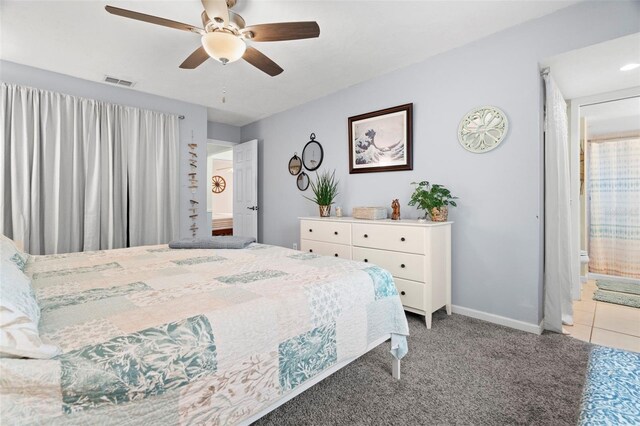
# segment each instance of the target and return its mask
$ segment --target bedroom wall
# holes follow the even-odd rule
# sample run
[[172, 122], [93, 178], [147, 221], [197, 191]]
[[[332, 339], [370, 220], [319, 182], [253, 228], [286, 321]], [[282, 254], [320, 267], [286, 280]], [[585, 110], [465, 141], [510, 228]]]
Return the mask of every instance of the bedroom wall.
[[[296, 150], [300, 154], [312, 131], [324, 147], [325, 158], [321, 169], [336, 169], [340, 193], [337, 202], [348, 214], [353, 206], [380, 205], [389, 207], [393, 198], [400, 198], [403, 218], [416, 218], [417, 211], [407, 206], [411, 191], [410, 182], [425, 179], [448, 186], [460, 199], [457, 208], [452, 209], [453, 231], [453, 302], [458, 312], [484, 317], [488, 314], [495, 321], [534, 331], [542, 319], [543, 214], [542, 147], [542, 88], [538, 62], [546, 57], [640, 31], [640, 2], [585, 2], [407, 67], [245, 126], [241, 133], [242, 140], [259, 139], [260, 241], [290, 247], [299, 240], [298, 216], [318, 216], [316, 205], [302, 198], [285, 166]], [[414, 103], [414, 171], [348, 175], [347, 117], [409, 102]], [[506, 140], [499, 148], [482, 155], [472, 154], [461, 148], [457, 140], [457, 127], [464, 114], [475, 107], [488, 104], [497, 106], [505, 111], [510, 121], [510, 129]]]
[[208, 139], [212, 139], [224, 141], [237, 143], [241, 142], [241, 128], [236, 126], [211, 121], [207, 121], [207, 135]]
[[[203, 207], [198, 218], [199, 236], [205, 236], [210, 235], [210, 219], [205, 207], [206, 203], [206, 185], [200, 185], [196, 193], [192, 194], [188, 187], [187, 173], [189, 169], [187, 144], [193, 142], [198, 143], [197, 152], [199, 158], [206, 159], [207, 153], [206, 147], [207, 137], [207, 111], [205, 107], [145, 93], [135, 90], [117, 87], [103, 83], [86, 80], [6, 61], [0, 61], [0, 81], [8, 83], [29, 86], [76, 96], [147, 109], [184, 116], [180, 123], [181, 155], [180, 170], [180, 237], [192, 236], [189, 228], [193, 222], [188, 217], [189, 200], [193, 194]], [[206, 182], [206, 162], [202, 161], [197, 171], [199, 182]]]

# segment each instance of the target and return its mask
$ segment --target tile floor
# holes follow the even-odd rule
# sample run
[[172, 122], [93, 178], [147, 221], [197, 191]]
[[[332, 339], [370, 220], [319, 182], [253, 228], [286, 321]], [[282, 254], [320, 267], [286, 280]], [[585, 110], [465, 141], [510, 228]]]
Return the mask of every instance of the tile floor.
[[633, 351], [640, 352], [640, 309], [614, 304], [592, 300], [593, 293], [596, 289], [595, 281], [590, 281], [582, 287], [582, 296], [580, 301], [575, 301], [573, 305], [574, 313], [574, 326], [564, 326], [564, 330], [571, 336], [578, 339], [600, 345]]

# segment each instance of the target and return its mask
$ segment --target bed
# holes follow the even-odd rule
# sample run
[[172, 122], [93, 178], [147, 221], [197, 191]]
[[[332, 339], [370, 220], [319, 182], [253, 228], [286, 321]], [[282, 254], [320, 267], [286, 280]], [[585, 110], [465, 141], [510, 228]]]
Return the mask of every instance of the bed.
[[216, 236], [229, 235], [233, 235], [233, 214], [229, 213], [212, 213], [212, 235]]
[[166, 245], [93, 252], [30, 257], [23, 271], [31, 280], [41, 310], [40, 331], [42, 339], [59, 346], [62, 353], [49, 360], [0, 358], [0, 409], [4, 424], [248, 424], [378, 345], [391, 339], [393, 374], [399, 379], [399, 360], [406, 352], [407, 322], [393, 280], [387, 271], [368, 264], [321, 256], [268, 245], [253, 244], [242, 250], [170, 250]]

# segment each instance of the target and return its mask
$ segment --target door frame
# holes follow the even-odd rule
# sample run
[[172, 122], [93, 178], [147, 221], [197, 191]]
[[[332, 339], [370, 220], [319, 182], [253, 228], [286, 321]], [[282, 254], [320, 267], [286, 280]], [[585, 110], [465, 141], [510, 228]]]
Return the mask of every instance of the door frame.
[[587, 96], [569, 100], [570, 107], [569, 116], [570, 155], [571, 209], [572, 228], [571, 232], [573, 252], [571, 256], [573, 260], [572, 267], [573, 272], [571, 293], [574, 300], [579, 300], [581, 296], [580, 267], [580, 253], [581, 249], [580, 232], [581, 223], [580, 214], [580, 118], [580, 108], [585, 106], [625, 99], [640, 96], [640, 86], [635, 86], [630, 88]]
[[[208, 138], [206, 142], [207, 148], [209, 144], [228, 147], [231, 149], [239, 143], [215, 139]], [[207, 235], [210, 236], [212, 235], [212, 229], [213, 211], [209, 215], [208, 209], [209, 207], [207, 203], [205, 210], [208, 215], [208, 226], [209, 230]], [[207, 192], [205, 202], [206, 203], [208, 199], [208, 193], [210, 190], [209, 184], [208, 169], [208, 154], [205, 161], [205, 174], [207, 175], [207, 179], [205, 180], [207, 187]]]

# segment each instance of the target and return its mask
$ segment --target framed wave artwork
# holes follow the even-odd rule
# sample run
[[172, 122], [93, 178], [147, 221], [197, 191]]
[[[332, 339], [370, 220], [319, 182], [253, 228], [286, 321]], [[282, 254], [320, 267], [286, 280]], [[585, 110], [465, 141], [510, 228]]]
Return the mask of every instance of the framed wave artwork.
[[349, 147], [350, 173], [361, 173], [391, 171], [413, 170], [412, 157], [412, 114], [413, 104], [411, 103], [351, 117], [348, 118], [349, 134]]

